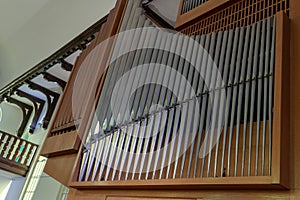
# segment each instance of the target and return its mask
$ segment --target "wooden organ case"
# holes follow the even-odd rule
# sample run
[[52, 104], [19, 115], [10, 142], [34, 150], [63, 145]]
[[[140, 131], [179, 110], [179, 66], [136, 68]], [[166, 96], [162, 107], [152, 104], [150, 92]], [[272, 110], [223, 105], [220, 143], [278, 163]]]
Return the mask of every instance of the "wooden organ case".
[[[72, 154], [73, 169], [69, 173], [67, 185], [78, 190], [154, 190], [237, 189], [289, 189], [288, 159], [289, 125], [289, 45], [289, 0], [264, 1], [260, 0], [181, 0], [175, 30], [170, 30], [157, 26], [154, 18], [148, 19], [144, 13], [141, 1], [135, 0], [120, 0], [94, 40], [78, 58], [67, 86], [57, 115], [44, 148], [44, 154], [54, 158]], [[196, 197], [159, 195], [155, 198], [129, 192], [125, 198], [101, 194], [99, 198], [91, 192], [94, 199], [175, 199], [197, 199]]]

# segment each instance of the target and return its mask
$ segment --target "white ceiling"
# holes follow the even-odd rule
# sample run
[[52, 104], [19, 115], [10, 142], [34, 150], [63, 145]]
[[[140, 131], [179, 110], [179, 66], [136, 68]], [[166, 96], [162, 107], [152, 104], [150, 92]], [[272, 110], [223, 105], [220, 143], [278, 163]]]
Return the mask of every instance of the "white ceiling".
[[60, 48], [94, 23], [106, 15], [115, 4], [116, 0], [31, 0], [0, 0], [0, 88], [2, 88], [10, 82], [24, 73], [38, 63], [52, 54]]
[[31, 19], [49, 0], [27, 0], [23, 1], [15, 0], [0, 0], [0, 23], [1, 25], [0, 38], [3, 42], [4, 41], [10, 38], [10, 36], [15, 34], [15, 32], [19, 29]]

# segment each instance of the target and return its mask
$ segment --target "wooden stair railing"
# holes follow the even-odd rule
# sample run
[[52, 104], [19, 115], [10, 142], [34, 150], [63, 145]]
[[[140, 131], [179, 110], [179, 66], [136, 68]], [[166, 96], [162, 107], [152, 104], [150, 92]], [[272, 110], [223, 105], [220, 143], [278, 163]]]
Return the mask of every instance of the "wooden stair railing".
[[2, 131], [0, 131], [0, 169], [23, 176], [26, 176], [27, 173], [30, 167], [31, 167], [32, 161], [36, 153], [38, 146], [38, 145], [32, 143], [18, 137], [9, 134]]

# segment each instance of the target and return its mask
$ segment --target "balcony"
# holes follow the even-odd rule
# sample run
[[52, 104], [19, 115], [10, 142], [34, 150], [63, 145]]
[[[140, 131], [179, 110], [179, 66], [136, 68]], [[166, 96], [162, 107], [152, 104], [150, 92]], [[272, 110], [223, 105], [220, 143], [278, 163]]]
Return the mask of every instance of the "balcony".
[[16, 174], [23, 176], [27, 176], [26, 175], [32, 163], [32, 161], [36, 153], [38, 146], [38, 145], [32, 143], [25, 140], [9, 134], [2, 131], [0, 131], [0, 169]]

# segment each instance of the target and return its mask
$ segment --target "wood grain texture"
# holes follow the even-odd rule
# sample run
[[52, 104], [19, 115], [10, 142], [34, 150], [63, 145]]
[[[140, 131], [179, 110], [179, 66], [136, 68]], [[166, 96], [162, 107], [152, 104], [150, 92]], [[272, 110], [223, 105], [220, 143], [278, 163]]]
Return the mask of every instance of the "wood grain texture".
[[290, 39], [289, 34], [289, 21], [287, 17], [284, 12], [279, 12], [276, 16], [277, 23], [276, 28], [276, 48], [275, 59], [274, 98], [274, 110], [273, 133], [273, 138], [272, 145], [273, 149], [272, 158], [272, 173], [273, 183], [279, 183], [285, 186], [285, 187], [289, 187], [289, 174], [288, 176], [289, 168], [289, 134], [290, 136], [289, 127], [290, 120], [289, 116], [290, 110], [289, 106], [290, 96], [289, 88], [290, 86], [289, 82], [290, 68], [289, 62], [290, 54], [289, 43]]
[[165, 190], [161, 189], [153, 190], [107, 190], [103, 189], [93, 190], [78, 190], [72, 189], [69, 195], [68, 199], [71, 200], [91, 199], [104, 200], [108, 197], [120, 197], [157, 198], [165, 198], [174, 199], [179, 198], [212, 199], [220, 200], [227, 199], [233, 200], [238, 199], [248, 200], [256, 199], [269, 200], [267, 199], [276, 200], [287, 199], [296, 200], [300, 199], [300, 159], [299, 155], [300, 149], [300, 136], [299, 132], [300, 128], [300, 95], [299, 91], [300, 81], [300, 36], [300, 1], [296, 0], [291, 0], [290, 3], [291, 10], [290, 15], [291, 24], [290, 31], [291, 36], [290, 85], [290, 96], [288, 104], [290, 109], [290, 138], [288, 146], [290, 150], [289, 168], [285, 169], [289, 172], [290, 181], [289, 182], [291, 190], [287, 191], [269, 190]]
[[68, 200], [85, 200], [90, 199], [105, 200], [109, 198], [117, 198], [122, 199], [121, 197], [139, 200], [147, 199], [151, 200], [151, 198], [155, 200], [155, 198], [160, 199], [171, 199], [175, 200], [177, 199], [218, 200], [276, 200], [298, 200], [300, 197], [300, 190], [283, 191], [267, 190], [77, 190], [73, 190], [68, 197]]
[[64, 154], [75, 153], [78, 151], [79, 147], [81, 141], [78, 135], [77, 131], [73, 131], [52, 137], [47, 138], [43, 146], [41, 153], [41, 155], [43, 155], [47, 157], [51, 157]]
[[181, 15], [180, 13], [181, 13], [183, 2], [185, 0], [181, 0], [181, 1], [177, 17], [175, 28], [178, 29], [182, 27], [183, 25], [186, 26], [188, 22], [189, 23], [195, 20], [201, 16], [208, 13], [229, 2], [231, 0], [210, 0], [202, 4], [188, 12]]
[[290, 103], [289, 101], [290, 109], [290, 141], [289, 145], [290, 149], [290, 169], [289, 167], [290, 175], [290, 187], [300, 189], [300, 158], [299, 154], [300, 150], [300, 105], [300, 94], [299, 90], [300, 82], [300, 67], [299, 69], [300, 61], [300, 36], [299, 38], [300, 32], [300, 0], [290, 0], [291, 9], [290, 14], [290, 29], [291, 43], [290, 72]]
[[67, 155], [53, 157], [48, 159], [44, 171], [46, 173], [53, 178], [59, 182], [66, 186], [68, 186], [68, 182], [70, 178], [72, 171], [73, 166], [75, 162], [77, 154], [71, 154]]

